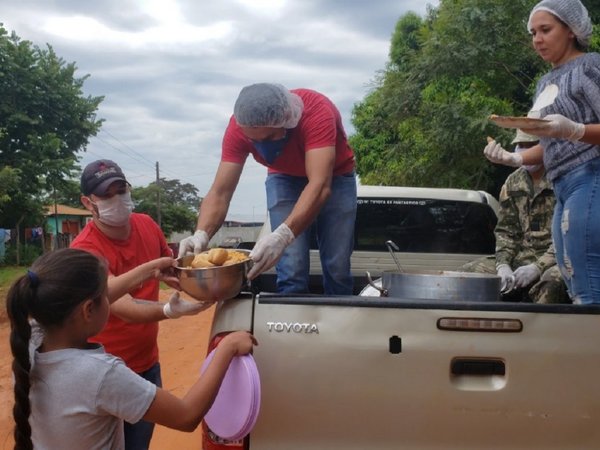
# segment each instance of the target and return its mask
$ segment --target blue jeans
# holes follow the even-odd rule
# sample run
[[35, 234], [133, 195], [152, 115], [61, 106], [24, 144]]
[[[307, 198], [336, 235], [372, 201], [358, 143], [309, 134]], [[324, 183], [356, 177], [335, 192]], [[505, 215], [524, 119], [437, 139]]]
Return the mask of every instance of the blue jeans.
[[[356, 181], [354, 172], [344, 175], [332, 177], [331, 194], [319, 213], [311, 227], [315, 227], [323, 275], [324, 293], [330, 295], [351, 295], [353, 291], [353, 281], [350, 268], [350, 259], [353, 249], [357, 201], [356, 194]], [[309, 270], [310, 228], [299, 235], [284, 252], [276, 267], [277, 277], [277, 291], [281, 293], [309, 293]], [[298, 177], [280, 174], [270, 174], [266, 181], [267, 202], [272, 230], [276, 229], [288, 217], [308, 182], [307, 177]]]
[[[127, 450], [145, 450], [149, 449], [150, 441], [151, 440], [154, 428], [154, 423], [141, 420], [133, 425], [125, 421], [124, 426], [125, 448]], [[162, 387], [162, 381], [161, 377], [160, 364], [158, 362], [146, 371], [138, 374], [155, 385], [158, 387]]]
[[600, 173], [600, 157], [578, 167], [554, 181], [554, 191], [557, 199], [552, 224], [552, 233], [555, 246], [557, 262], [567, 286], [569, 294], [574, 303], [583, 304], [600, 303], [600, 231]]

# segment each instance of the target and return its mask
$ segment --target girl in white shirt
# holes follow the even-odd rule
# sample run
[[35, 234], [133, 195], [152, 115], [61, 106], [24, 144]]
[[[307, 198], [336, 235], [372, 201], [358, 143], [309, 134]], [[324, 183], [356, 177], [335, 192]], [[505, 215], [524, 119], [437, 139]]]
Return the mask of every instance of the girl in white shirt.
[[[112, 278], [108, 287], [106, 266], [95, 255], [78, 249], [62, 249], [45, 254], [34, 263], [27, 273], [13, 284], [7, 297], [7, 309], [11, 324], [10, 344], [13, 357], [15, 404], [13, 410], [15, 424], [15, 449], [124, 449], [123, 420], [134, 423], [141, 419], [184, 431], [192, 431], [197, 427], [215, 399], [230, 362], [234, 356], [248, 354], [256, 343], [253, 336], [243, 331], [230, 334], [221, 341], [210, 365], [185, 396], [181, 399], [145, 380], [125, 366], [122, 360], [106, 353], [100, 345], [87, 343], [88, 338], [102, 330], [108, 318], [110, 298], [115, 299], [129, 286], [154, 276], [173, 265], [173, 258], [161, 258], [145, 264], [119, 277]], [[35, 333], [38, 326], [42, 333]]]

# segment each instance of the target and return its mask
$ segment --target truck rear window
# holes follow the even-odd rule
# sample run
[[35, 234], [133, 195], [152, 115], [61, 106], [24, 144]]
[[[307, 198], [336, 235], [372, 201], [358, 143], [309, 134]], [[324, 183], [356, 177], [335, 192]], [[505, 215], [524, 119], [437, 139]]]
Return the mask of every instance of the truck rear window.
[[379, 198], [358, 198], [355, 238], [355, 250], [370, 251], [388, 251], [384, 243], [388, 240], [394, 241], [402, 252], [492, 254], [495, 250], [494, 230], [497, 220], [495, 213], [489, 205], [481, 203], [446, 200]]

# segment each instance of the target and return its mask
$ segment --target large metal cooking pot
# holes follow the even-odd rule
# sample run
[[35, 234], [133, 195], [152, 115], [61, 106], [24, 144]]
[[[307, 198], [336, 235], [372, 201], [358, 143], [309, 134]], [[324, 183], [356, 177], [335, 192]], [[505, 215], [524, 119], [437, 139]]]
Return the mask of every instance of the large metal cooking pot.
[[371, 287], [377, 289], [381, 296], [386, 296], [411, 299], [422, 299], [477, 302], [500, 301], [500, 277], [495, 275], [474, 273], [447, 271], [430, 271], [423, 270], [419, 271], [383, 271], [380, 288], [375, 281], [370, 283]]

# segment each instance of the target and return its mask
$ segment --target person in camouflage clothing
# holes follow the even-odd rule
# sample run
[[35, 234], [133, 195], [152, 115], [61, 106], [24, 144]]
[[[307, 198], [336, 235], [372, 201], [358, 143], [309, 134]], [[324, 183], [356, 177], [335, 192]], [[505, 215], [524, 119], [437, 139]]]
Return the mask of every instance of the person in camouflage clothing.
[[[462, 271], [495, 274], [501, 277], [503, 300], [510, 301], [531, 301], [537, 303], [570, 303], [565, 284], [556, 263], [554, 248], [552, 244], [551, 227], [555, 198], [551, 184], [547, 181], [543, 164], [534, 166], [522, 166], [508, 176], [501, 190], [499, 198], [500, 206], [499, 219], [495, 229], [496, 250], [494, 255], [477, 259], [463, 266]], [[534, 145], [538, 142], [538, 138], [518, 130], [513, 143], [517, 152]], [[494, 140], [487, 145], [497, 145]]]

